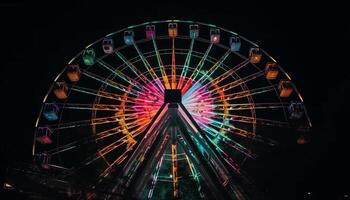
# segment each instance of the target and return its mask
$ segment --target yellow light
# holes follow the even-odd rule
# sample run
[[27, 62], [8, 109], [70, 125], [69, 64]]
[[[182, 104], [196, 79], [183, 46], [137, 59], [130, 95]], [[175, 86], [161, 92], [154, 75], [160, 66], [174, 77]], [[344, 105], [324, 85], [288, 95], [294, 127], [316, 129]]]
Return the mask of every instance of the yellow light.
[[174, 191], [173, 192], [174, 197], [177, 197], [178, 193], [178, 189], [177, 187], [178, 183], [177, 170], [177, 158], [176, 145], [174, 144], [172, 144], [172, 171], [173, 187]]

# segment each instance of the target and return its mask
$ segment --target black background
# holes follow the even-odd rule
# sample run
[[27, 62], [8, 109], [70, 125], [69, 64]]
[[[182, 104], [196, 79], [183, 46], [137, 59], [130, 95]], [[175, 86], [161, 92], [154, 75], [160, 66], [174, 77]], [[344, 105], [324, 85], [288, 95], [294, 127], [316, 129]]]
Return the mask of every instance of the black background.
[[349, 10], [345, 5], [335, 1], [330, 2], [278, 1], [274, 2], [258, 1], [225, 1], [210, 0], [199, 2], [187, 1], [183, 2], [153, 3], [149, 1], [141, 3], [134, 1], [113, 1], [109, 2], [93, 1], [68, 1], [71, 3], [31, 3], [23, 1], [1, 1], [0, 8], [1, 63], [0, 72], [1, 125], [0, 129], [2, 173], [8, 164], [19, 161], [30, 162], [34, 123], [37, 116], [44, 96], [55, 76], [71, 58], [88, 44], [109, 33], [127, 26], [153, 20], [172, 19], [194, 20], [217, 25], [234, 31], [255, 42], [274, 57], [290, 74], [303, 96], [314, 126], [310, 143], [304, 146], [296, 145], [275, 154], [265, 161], [265, 170], [260, 177], [265, 191], [271, 195], [265, 199], [343, 199], [345, 194], [350, 195], [349, 172], [348, 121], [349, 108], [346, 103], [350, 84], [349, 69], [350, 54], [349, 39]]

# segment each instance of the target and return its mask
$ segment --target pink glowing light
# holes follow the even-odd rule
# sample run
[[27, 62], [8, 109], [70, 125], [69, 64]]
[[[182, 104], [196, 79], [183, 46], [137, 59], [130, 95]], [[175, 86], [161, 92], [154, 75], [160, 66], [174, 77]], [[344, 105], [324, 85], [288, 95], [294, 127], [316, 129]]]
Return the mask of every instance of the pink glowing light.
[[[183, 104], [200, 126], [206, 126], [210, 124], [212, 119], [215, 115], [213, 101], [207, 87], [203, 87], [201, 84], [197, 83], [196, 84], [192, 84], [186, 92], [183, 91], [182, 100]], [[138, 121], [142, 125], [150, 122], [164, 102], [164, 95], [158, 93], [154, 83], [149, 83], [142, 87], [141, 92], [139, 92], [132, 107], [136, 114]], [[160, 92], [164, 93], [164, 90]]]

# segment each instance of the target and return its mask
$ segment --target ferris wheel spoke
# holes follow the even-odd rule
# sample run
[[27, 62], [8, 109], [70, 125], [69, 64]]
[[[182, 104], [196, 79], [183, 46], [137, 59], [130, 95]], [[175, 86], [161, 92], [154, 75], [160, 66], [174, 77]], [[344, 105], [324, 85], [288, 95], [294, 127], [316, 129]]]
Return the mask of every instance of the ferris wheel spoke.
[[88, 136], [80, 139], [76, 141], [71, 142], [67, 144], [61, 145], [63, 146], [58, 146], [46, 152], [49, 153], [51, 155], [59, 154], [60, 153], [71, 150], [86, 144], [94, 143], [94, 142], [102, 137], [104, 137], [107, 133], [110, 134], [114, 134], [119, 133], [118, 128], [113, 128], [99, 133], [95, 135]]
[[[220, 132], [215, 129], [216, 128], [222, 128], [223, 126], [220, 127], [219, 125], [214, 123], [207, 125], [206, 125], [203, 123], [199, 122], [199, 124], [203, 131], [204, 131], [209, 134], [207, 136], [209, 140], [210, 138], [211, 143], [212, 143], [219, 148], [216, 140], [219, 140], [227, 144], [239, 152], [249, 157], [254, 158], [255, 156], [251, 151], [247, 149], [242, 145], [230, 138], [224, 134]], [[232, 127], [231, 129], [232, 133], [237, 134], [240, 136], [247, 137], [246, 135], [251, 133], [242, 129], [239, 129], [235, 127]], [[209, 137], [209, 135], [215, 138], [214, 139], [214, 140]], [[214, 128], [210, 127], [209, 125], [213, 126]]]
[[130, 85], [132, 85], [138, 89], [138, 90], [142, 90], [141, 89], [136, 83], [138, 82], [134, 80], [130, 77], [126, 75], [122, 72], [119, 70], [115, 69], [107, 63], [106, 64], [103, 60], [99, 59], [98, 58], [97, 63], [98, 63], [105, 68], [126, 82]]
[[90, 164], [98, 159], [103, 157], [114, 150], [120, 147], [124, 144], [128, 142], [127, 138], [131, 136], [127, 135], [126, 135], [121, 138], [106, 146], [101, 149], [98, 150], [98, 152], [84, 160], [83, 162], [85, 165], [89, 165]]
[[[229, 139], [231, 140], [224, 140], [223, 142], [234, 149], [238, 152], [239, 152], [245, 156], [250, 157], [248, 158], [254, 159], [258, 156], [257, 155], [251, 151], [252, 150], [246, 148], [242, 145], [237, 142], [233, 141], [235, 140]], [[237, 134], [238, 130], [233, 133], [235, 134], [240, 136], [244, 135], [239, 133]], [[242, 136], [245, 137], [247, 138], [247, 136]]]
[[246, 66], [250, 63], [249, 59], [245, 59], [244, 61], [238, 64], [229, 70], [213, 79], [210, 83], [209, 81], [205, 86], [209, 85], [211, 83], [216, 85], [220, 82], [226, 79], [230, 76], [235, 73], [239, 70]]
[[209, 70], [205, 72], [203, 76], [199, 77], [201, 78], [194, 84], [198, 83], [202, 83], [200, 82], [204, 83], [208, 78], [212, 76], [214, 72], [218, 69], [231, 53], [231, 50], [227, 50], [225, 54], [212, 66]]
[[145, 99], [142, 99], [128, 96], [127, 99], [125, 95], [126, 94], [120, 95], [121, 94], [112, 93], [100, 90], [101, 91], [99, 91], [92, 89], [74, 85], [74, 86], [71, 87], [71, 90], [94, 96], [102, 97], [104, 98], [111, 99], [122, 102], [131, 103], [135, 103], [135, 101], [137, 101], [152, 102]]
[[99, 178], [102, 178], [107, 176], [113, 168], [115, 165], [119, 165], [120, 164], [126, 159], [128, 155], [127, 154], [132, 150], [130, 149], [129, 149], [124, 152], [111, 163], [99, 176]]
[[138, 126], [140, 127], [136, 129], [129, 132], [126, 132], [125, 127], [123, 130], [123, 127], [117, 127], [113, 128], [103, 131], [96, 133], [96, 141], [98, 141], [107, 137], [118, 134], [122, 134], [132, 136], [133, 138], [138, 136], [143, 130], [141, 129], [143, 129], [145, 125], [134, 125], [129, 127], [131, 129], [136, 127]]
[[198, 116], [201, 117], [201, 118], [206, 120], [210, 122], [208, 124], [216, 128], [220, 128], [218, 129], [225, 128], [234, 128], [234, 126], [228, 123], [230, 122], [228, 120], [224, 120], [223, 122], [213, 119], [215, 118], [209, 119], [211, 118], [205, 117], [205, 116], [201, 114], [201, 115]]
[[73, 128], [84, 126], [88, 126], [101, 124], [112, 123], [116, 123], [117, 121], [115, 116], [111, 116], [113, 117], [107, 117], [97, 118], [89, 120], [83, 120], [70, 122], [62, 123], [58, 124], [48, 125], [52, 130], [57, 130]]
[[[118, 164], [119, 164], [127, 157], [123, 154], [132, 150], [134, 145], [138, 142], [133, 138], [139, 135], [141, 133], [134, 133], [137, 131], [133, 131], [127, 134], [126, 134], [120, 130], [116, 130], [118, 131], [111, 134], [121, 134], [125, 135], [116, 141], [98, 150], [98, 152], [87, 158], [83, 163], [86, 165], [88, 165], [100, 158], [104, 159], [107, 163], [109, 167], [113, 167], [113, 165]], [[122, 145], [126, 145], [126, 148], [125, 152], [114, 161], [111, 164], [105, 160], [105, 155], [122, 146]], [[124, 156], [123, 160], [121, 160], [121, 156]], [[100, 133], [99, 137], [102, 134]], [[106, 133], [105, 130], [104, 133]], [[106, 137], [106, 135], [103, 136]]]
[[233, 126], [227, 129], [226, 130], [230, 133], [232, 133], [238, 136], [244, 137], [246, 138], [250, 138], [254, 136], [255, 134], [255, 133], [239, 128], [235, 126]]
[[255, 123], [260, 125], [269, 126], [284, 127], [289, 128], [289, 123], [281, 121], [273, 120], [269, 119], [257, 118], [248, 116], [229, 114], [230, 113], [227, 114], [218, 112], [206, 111], [201, 112], [203, 113], [213, 115], [215, 119], [227, 119], [233, 122], [239, 122], [251, 124], [255, 124]]
[[231, 120], [244, 123], [255, 123], [261, 125], [268, 126], [283, 127], [287, 128], [289, 127], [289, 123], [281, 121], [274, 120], [268, 119], [257, 118], [244, 116], [232, 115], [230, 115], [231, 119]]
[[210, 96], [209, 93], [205, 92], [206, 91], [205, 88], [201, 87], [200, 88], [200, 84], [193, 84], [193, 86], [189, 88], [185, 94], [183, 96], [183, 101], [187, 104], [191, 103], [192, 101], [196, 101], [201, 100], [199, 101], [206, 100], [201, 97], [203, 96], [208, 97]]
[[111, 93], [103, 91], [99, 91], [92, 89], [84, 87], [73, 85], [71, 88], [71, 90], [79, 92], [86, 94], [90, 94], [89, 95], [101, 97], [109, 99], [118, 100], [118, 101], [122, 100], [119, 94]]
[[[195, 91], [189, 96], [190, 95], [185, 95], [182, 101], [186, 103], [186, 106], [189, 106], [193, 104], [193, 103], [197, 103], [200, 106], [209, 106], [211, 102], [209, 98], [208, 97], [207, 99], [208, 95], [205, 95], [200, 92], [196, 91]], [[192, 91], [190, 90], [189, 90], [190, 92]]]
[[239, 164], [231, 157], [225, 152], [223, 151], [222, 150], [220, 154], [227, 164], [233, 169], [236, 174], [237, 175], [244, 180], [246, 180], [247, 179], [243, 173], [243, 171], [241, 169]]
[[[214, 110], [222, 110], [225, 108], [222, 108], [228, 106], [227, 110], [242, 110], [261, 109], [274, 109], [283, 108], [288, 105], [287, 103], [275, 102], [271, 103], [250, 103], [232, 104], [213, 104]], [[194, 102], [193, 105], [195, 104]]]
[[[138, 112], [132, 111], [134, 112], [123, 113], [125, 112], [121, 113], [116, 113], [115, 115], [117, 119], [124, 120], [135, 120], [136, 118], [140, 118], [139, 115], [142, 114], [148, 114], [148, 111], [142, 111]], [[130, 117], [128, 118], [125, 117]], [[136, 120], [135, 122], [137, 122]]]
[[[212, 76], [215, 71], [219, 68], [231, 53], [230, 49], [229, 51], [228, 49], [225, 54], [218, 60], [217, 61], [214, 65], [199, 78], [199, 80], [194, 83], [192, 87], [187, 90], [187, 92], [191, 93], [191, 92], [202, 89], [206, 88], [208, 85], [212, 85], [212, 82], [210, 81], [206, 83], [205, 83], [208, 79], [208, 78]], [[203, 93], [204, 94], [208, 94], [212, 92], [213, 90], [217, 90], [217, 88], [213, 89]], [[241, 64], [243, 65], [247, 63], [247, 61], [245, 61]], [[204, 85], [201, 85], [202, 84]], [[186, 94], [185, 95], [186, 97]]]
[[[130, 89], [134, 91], [134, 93], [138, 93], [136, 94], [147, 96], [147, 94], [143, 92], [153, 93], [156, 92], [155, 95], [160, 96], [161, 96], [159, 92], [154, 88], [150, 87], [144, 87], [142, 88], [137, 84], [138, 82], [129, 76], [125, 75], [124, 73], [119, 70], [113, 68], [113, 67], [106, 63], [101, 60], [96, 61], [101, 65], [108, 69], [110, 71], [114, 74], [116, 75], [125, 81], [129, 83], [129, 88], [131, 84], [132, 85], [134, 86], [139, 90]], [[125, 85], [124, 88], [126, 87]]]
[[134, 137], [135, 137], [142, 133], [146, 128], [149, 123], [149, 120], [146, 121], [146, 122], [138, 124], [139, 125], [132, 125], [128, 128], [136, 128], [135, 130], [131, 131], [131, 135]]
[[[160, 80], [155, 72], [146, 59], [141, 51], [138, 47], [136, 43], [134, 41], [133, 45], [142, 61], [144, 65], [154, 81], [156, 81], [156, 83], [158, 87], [161, 90], [159, 91], [163, 91], [164, 90], [164, 86], [161, 84]], [[170, 85], [169, 85], [167, 89], [168, 89]]]
[[250, 90], [245, 90], [240, 92], [228, 94], [225, 94], [224, 97], [225, 97], [227, 101], [232, 100], [248, 97], [249, 97], [260, 94], [272, 91], [274, 91], [277, 86], [278, 85], [270, 85], [265, 87], [257, 88]]
[[200, 73], [205, 62], [206, 61], [209, 54], [212, 48], [213, 44], [212, 42], [208, 47], [205, 53], [198, 64], [193, 72], [193, 73], [195, 73], [190, 76], [190, 80], [195, 81], [197, 77]]
[[[76, 148], [80, 146], [81, 144], [86, 143], [94, 142], [95, 141], [90, 139], [93, 139], [90, 137], [86, 137], [88, 138], [85, 138], [79, 141], [75, 141], [68, 144], [51, 149], [48, 151], [46, 152], [49, 153], [51, 156], [54, 155], [68, 151]], [[89, 141], [91, 142], [86, 142]]]
[[171, 88], [170, 85], [167, 74], [166, 75], [166, 71], [162, 60], [158, 49], [157, 44], [154, 38], [153, 37], [152, 41], [154, 49], [155, 50], [158, 64], [160, 70], [164, 83], [166, 89], [170, 89]]
[[[273, 146], [277, 144], [279, 143], [269, 138], [261, 136], [262, 135], [257, 135], [254, 133], [237, 127], [233, 127], [233, 128], [226, 129], [226, 131], [242, 138], [244, 138], [248, 139]], [[231, 147], [235, 149], [248, 157], [253, 159], [257, 157], [257, 155], [247, 149], [242, 145], [237, 142], [236, 142], [227, 136], [222, 138], [222, 141], [227, 144]]]
[[67, 109], [84, 110], [97, 110], [112, 111], [116, 111], [120, 110], [120, 106], [116, 105], [106, 104], [87, 104], [69, 103], [56, 103], [56, 105], [62, 108]]
[[51, 155], [55, 155], [61, 153], [71, 150], [72, 150], [83, 145], [93, 143], [97, 140], [101, 139], [108, 136], [117, 134], [121, 132], [122, 131], [117, 129], [119, 128], [113, 128], [106, 131], [103, 131], [94, 135], [86, 137], [83, 138], [73, 142], [59, 146], [48, 151], [46, 152], [49, 153]]
[[[228, 132], [231, 132], [239, 136], [244, 137], [250, 137], [254, 135], [255, 134], [251, 132], [243, 129], [241, 129], [233, 125], [229, 124], [229, 122], [227, 119], [226, 122], [221, 122], [216, 120], [209, 124], [209, 125], [213, 127], [214, 128], [222, 129]], [[211, 129], [211, 127], [204, 125], [205, 128], [206, 126], [207, 132], [217, 135], [221, 136], [218, 138], [221, 138], [222, 136], [223, 139], [228, 141], [232, 141], [232, 139], [231, 139], [224, 134], [223, 134], [218, 131], [216, 131], [215, 129]], [[237, 143], [242, 149], [243, 147], [243, 146]]]
[[231, 83], [220, 86], [216, 88], [214, 88], [208, 91], [207, 93], [214, 94], [219, 92], [219, 90], [226, 91], [242, 85], [259, 77], [263, 75], [265, 73], [261, 71], [255, 73], [235, 81]]
[[175, 47], [175, 37], [173, 37], [172, 40], [172, 58], [171, 75], [171, 89], [175, 89], [177, 88], [176, 73], [176, 64]]
[[279, 144], [280, 143], [275, 140], [271, 139], [270, 138], [259, 135], [255, 135], [252, 139], [254, 141], [261, 143], [266, 144], [270, 146], [275, 146]]
[[211, 101], [214, 103], [222, 102], [226, 101], [230, 101], [234, 100], [248, 97], [252, 97], [256, 95], [261, 94], [272, 91], [274, 91], [277, 86], [278, 85], [272, 85], [264, 87], [258, 88], [257, 88], [250, 90], [244, 90], [240, 92], [235, 93], [225, 94], [224, 95], [216, 93], [215, 96], [213, 94], [211, 98], [206, 98], [207, 101]]
[[[99, 159], [101, 159], [105, 160], [108, 166], [110, 166], [110, 163], [106, 160], [105, 159], [105, 155], [101, 154], [102, 153], [98, 152], [92, 156], [89, 157], [82, 162], [85, 166], [89, 165]], [[109, 149], [104, 151], [106, 151], [106, 153], [104, 154], [106, 154], [115, 149], [119, 147], [116, 145], [122, 145], [123, 143], [119, 144], [115, 144], [115, 146], [107, 148]]]
[[84, 70], [83, 74], [97, 81], [107, 85], [120, 91], [125, 93], [126, 92], [135, 96], [137, 96], [138, 95], [130, 91], [127, 91], [127, 86], [125, 86], [121, 84], [115, 82], [111, 80], [107, 79], [104, 78], [91, 72], [85, 71]]
[[192, 39], [191, 42], [189, 50], [187, 54], [185, 62], [183, 66], [182, 71], [180, 76], [179, 81], [177, 88], [178, 89], [182, 89], [183, 84], [185, 80], [188, 70], [189, 64], [190, 66], [190, 61], [192, 56], [192, 52], [194, 44], [195, 39]]
[[200, 61], [196, 67], [193, 71], [185, 85], [182, 90], [182, 94], [185, 94], [187, 91], [191, 86], [194, 81], [199, 74], [205, 62], [206, 61], [211, 49], [212, 49], [213, 43], [211, 43], [208, 47], [205, 53], [202, 57]]
[[115, 54], [123, 61], [125, 65], [129, 67], [129, 68], [145, 85], [150, 84], [152, 85], [151, 89], [153, 89], [152, 91], [160, 95], [163, 87], [159, 87], [157, 84], [157, 86], [150, 80], [136, 67], [122, 55], [119, 51], [115, 51]]
[[[96, 134], [96, 141], [98, 141], [106, 138], [112, 136], [123, 133], [123, 128], [121, 127], [116, 127], [118, 128], [113, 128]], [[134, 137], [135, 137], [141, 133], [145, 125], [140, 125], [140, 127], [135, 130], [131, 131], [130, 134], [131, 135]], [[129, 129], [134, 128], [138, 126], [139, 125], [135, 125], [128, 127]]]
[[[121, 94], [112, 93], [100, 90], [101, 91], [93, 90], [95, 89], [86, 88], [78, 86], [73, 86], [70, 88], [74, 91], [80, 92], [83, 93], [106, 98], [116, 100], [121, 102], [130, 103], [141, 102], [150, 103], [154, 103], [154, 101], [153, 100], [149, 100], [145, 98], [135, 97], [126, 96], [126, 94], [121, 95]], [[145, 96], [147, 95], [143, 93], [139, 93], [139, 96]], [[160, 96], [157, 97], [160, 98]]]
[[[119, 124], [123, 124], [123, 126], [130, 129], [131, 128], [137, 127], [138, 126], [143, 127], [149, 123], [150, 119], [140, 118], [138, 120], [137, 115], [136, 117], [125, 119], [120, 119], [119, 121], [123, 122]], [[125, 122], [127, 120], [130, 122]], [[134, 124], [136, 123], [137, 125]]]
[[223, 144], [224, 143], [229, 147], [235, 149], [235, 151], [236, 151], [241, 154], [247, 158], [255, 159], [258, 156], [250, 150], [246, 148], [240, 144], [232, 140], [223, 140], [220, 146], [219, 145], [217, 139], [218, 138], [215, 138], [213, 139], [208, 136], [207, 137], [210, 141], [216, 148], [216, 149], [221, 157], [223, 158], [223, 160], [229, 164], [231, 168], [233, 168], [237, 175], [238, 175], [241, 177], [243, 177], [239, 168], [239, 167], [236, 162], [235, 162], [231, 159], [226, 159], [230, 157], [228, 155], [221, 147]]
[[95, 134], [96, 136], [96, 141], [103, 139], [110, 136], [118, 134], [122, 131], [120, 127], [115, 127], [108, 129], [97, 133]]
[[[128, 123], [130, 123], [130, 124], [134, 123], [138, 123], [145, 119], [138, 119], [140, 114], [147, 114], [150, 112], [146, 111], [139, 111], [141, 112], [122, 113], [118, 113], [114, 116], [108, 117], [98, 118], [94, 118], [91, 120], [85, 120], [70, 122], [53, 125], [49, 126], [55, 130], [57, 130], [69, 128], [73, 128], [83, 126], [95, 125], [107, 123], [119, 122], [123, 120], [124, 121], [133, 121]], [[87, 104], [80, 104], [76, 105], [72, 104], [58, 104], [62, 106], [66, 105], [68, 109], [90, 109], [86, 106], [90, 106]], [[109, 110], [116, 111], [121, 109], [117, 106], [115, 107], [111, 105], [100, 105], [94, 104], [98, 106], [96, 110]], [[123, 111], [128, 110], [123, 108]], [[150, 118], [153, 115], [151, 114]], [[92, 110], [95, 108], [91, 108]]]

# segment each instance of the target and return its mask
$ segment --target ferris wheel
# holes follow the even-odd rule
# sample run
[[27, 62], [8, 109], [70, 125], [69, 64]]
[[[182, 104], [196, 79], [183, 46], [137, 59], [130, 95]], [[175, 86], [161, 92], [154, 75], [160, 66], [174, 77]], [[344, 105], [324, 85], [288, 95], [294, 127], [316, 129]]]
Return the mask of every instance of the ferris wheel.
[[[271, 130], [292, 129], [301, 134], [297, 141], [300, 145], [306, 142], [303, 134], [312, 126], [301, 95], [290, 77], [275, 59], [257, 45], [239, 34], [214, 25], [191, 21], [169, 20], [149, 22], [128, 27], [105, 36], [89, 45], [68, 62], [54, 80], [43, 101], [41, 110], [35, 125], [33, 152], [36, 161], [47, 171], [55, 171], [56, 175], [67, 182], [83, 184], [90, 188], [102, 188], [109, 192], [103, 195], [96, 192], [84, 193], [86, 199], [214, 199], [249, 199], [249, 192], [244, 188], [249, 182], [243, 166], [247, 160], [254, 160], [258, 154], [256, 146], [276, 146], [285, 132], [274, 135]], [[83, 193], [78, 193], [76, 199], [83, 199]], [[57, 175], [57, 170], [67, 171]]]

